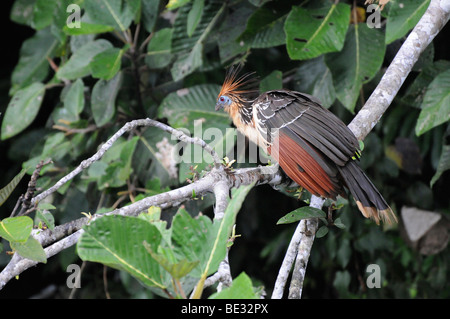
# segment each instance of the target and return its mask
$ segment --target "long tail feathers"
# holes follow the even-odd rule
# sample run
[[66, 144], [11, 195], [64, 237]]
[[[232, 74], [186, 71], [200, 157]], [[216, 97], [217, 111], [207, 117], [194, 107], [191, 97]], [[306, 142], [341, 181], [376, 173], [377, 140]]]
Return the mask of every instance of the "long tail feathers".
[[372, 218], [378, 225], [381, 219], [384, 223], [391, 224], [397, 223], [397, 217], [374, 185], [361, 169], [356, 162], [350, 161], [345, 166], [339, 167], [340, 173], [347, 185], [347, 186], [355, 200], [360, 211], [367, 218]]

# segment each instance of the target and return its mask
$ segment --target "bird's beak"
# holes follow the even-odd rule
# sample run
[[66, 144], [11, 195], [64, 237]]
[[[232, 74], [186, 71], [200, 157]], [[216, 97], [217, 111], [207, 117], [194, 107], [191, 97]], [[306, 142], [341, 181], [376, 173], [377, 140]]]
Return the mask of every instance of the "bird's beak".
[[215, 107], [215, 111], [217, 111], [223, 108], [223, 105], [219, 103], [216, 103]]

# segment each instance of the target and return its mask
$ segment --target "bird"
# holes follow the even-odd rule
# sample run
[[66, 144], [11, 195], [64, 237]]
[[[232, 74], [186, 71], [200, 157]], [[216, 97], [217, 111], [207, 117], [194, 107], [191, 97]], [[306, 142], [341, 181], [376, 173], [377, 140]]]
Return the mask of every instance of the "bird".
[[239, 76], [242, 65], [228, 67], [224, 81], [216, 100], [215, 111], [224, 110], [229, 116], [238, 130], [261, 148], [275, 160], [288, 177], [313, 195], [336, 200], [338, 195], [348, 199], [347, 190], [352, 195], [360, 212], [364, 217], [372, 219], [378, 226], [381, 222], [392, 225], [397, 222], [397, 217], [376, 187], [360, 167], [358, 163], [361, 153], [359, 142], [351, 130], [334, 113], [323, 107], [318, 99], [308, 94], [285, 89], [271, 90], [260, 94], [256, 87], [257, 80], [253, 72]]

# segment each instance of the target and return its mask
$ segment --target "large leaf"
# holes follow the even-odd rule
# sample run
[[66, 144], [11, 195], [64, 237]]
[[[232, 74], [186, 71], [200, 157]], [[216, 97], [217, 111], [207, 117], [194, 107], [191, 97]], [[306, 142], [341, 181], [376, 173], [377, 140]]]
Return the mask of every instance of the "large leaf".
[[189, 29], [188, 21], [192, 6], [192, 5], [183, 6], [179, 11], [173, 27], [172, 41], [172, 45], [171, 49], [172, 53], [179, 53], [179, 56], [176, 62], [171, 69], [172, 76], [176, 82], [177, 81], [190, 74], [193, 72], [203, 64], [203, 45], [206, 37], [210, 32], [216, 23], [224, 8], [223, 2], [215, 0], [208, 2], [202, 13], [200, 22], [196, 24], [195, 30]]
[[202, 66], [203, 62], [203, 45], [201, 42], [197, 42], [191, 51], [178, 57], [178, 58], [171, 69], [171, 73], [174, 81], [182, 80], [181, 79], [190, 74], [198, 68]]
[[210, 296], [210, 299], [256, 299], [261, 298], [254, 292], [251, 279], [243, 272], [233, 280], [231, 286], [226, 288], [221, 291], [214, 294]]
[[35, 82], [43, 81], [48, 76], [49, 64], [47, 58], [52, 58], [57, 47], [58, 42], [51, 33], [49, 28], [46, 28], [35, 33], [34, 36], [24, 41], [21, 48], [19, 56], [19, 60], [13, 71], [11, 78], [12, 86], [10, 93], [14, 93], [19, 89], [27, 86]]
[[115, 77], [108, 81], [104, 80], [99, 80], [94, 86], [92, 91], [91, 102], [91, 107], [93, 115], [95, 121], [97, 126], [101, 126], [104, 125], [110, 121], [114, 115], [116, 110], [116, 106], [115, 104], [117, 95], [121, 87], [122, 81], [122, 74], [120, 71]]
[[345, 36], [348, 28], [350, 16], [350, 6], [343, 3], [333, 4], [329, 7], [317, 9], [305, 9], [301, 7], [294, 7], [288, 16], [284, 27], [286, 34], [286, 46], [291, 59], [309, 59], [328, 52], [332, 52], [341, 50], [344, 44]]
[[349, 110], [353, 112], [357, 100], [363, 83], [370, 81], [376, 74], [379, 70], [383, 62], [385, 50], [384, 37], [383, 33], [376, 29], [371, 29], [364, 23], [355, 25], [351, 25], [348, 30], [345, 42], [344, 47], [339, 53], [331, 53], [326, 55], [325, 61], [332, 73], [335, 88], [337, 97], [342, 104]]
[[263, 7], [255, 11], [249, 18], [248, 18], [245, 31], [240, 35], [237, 41], [241, 47], [264, 48], [281, 45], [286, 43], [286, 39], [284, 30], [284, 26], [287, 15], [280, 11], [273, 10]]
[[32, 26], [37, 30], [43, 29], [51, 24], [53, 20], [54, 10], [57, 4], [58, 0], [36, 0], [33, 10], [33, 21]]
[[297, 70], [294, 77], [294, 88], [298, 91], [310, 94], [319, 99], [324, 107], [328, 107], [332, 105], [336, 98], [336, 94], [332, 78], [331, 72], [325, 63], [323, 56], [307, 61], [300, 66]]
[[189, 12], [188, 14], [187, 21], [187, 33], [189, 37], [191, 37], [196, 28], [199, 23], [203, 13], [204, 5], [205, 0], [194, 0], [193, 3], [192, 7]]
[[65, 120], [71, 122], [75, 122], [79, 120], [79, 114], [83, 111], [85, 103], [84, 91], [85, 87], [82, 79], [78, 79], [71, 85], [64, 97], [63, 100], [64, 107], [62, 112], [59, 113]]
[[41, 244], [34, 237], [30, 236], [25, 242], [18, 242], [16, 241], [10, 242], [11, 247], [15, 252], [19, 253], [22, 257], [30, 259], [37, 262], [46, 263], [47, 259], [46, 254]]
[[117, 269], [125, 270], [148, 286], [165, 287], [165, 278], [158, 262], [151, 257], [144, 246], [144, 242], [148, 243], [152, 250], [156, 251], [161, 239], [161, 234], [155, 226], [144, 220], [132, 217], [114, 215], [112, 216], [105, 216], [94, 221], [89, 225], [85, 227], [85, 231], [81, 237], [77, 245], [77, 252], [81, 259], [101, 263]]
[[17, 217], [11, 217], [3, 219], [0, 223], [0, 237], [1, 237], [11, 242], [19, 242], [23, 243], [27, 241], [31, 233], [33, 225], [33, 221], [30, 217], [26, 216], [19, 216]]
[[390, 7], [386, 25], [386, 32], [385, 43], [388, 44], [399, 38], [404, 36], [415, 26], [429, 6], [430, 0], [404, 0], [400, 1], [393, 1]]
[[157, 21], [159, 14], [160, 0], [141, 0], [141, 2], [142, 22], [147, 32], [153, 32], [154, 27]]
[[152, 38], [147, 47], [147, 54], [145, 58], [146, 64], [151, 68], [161, 68], [165, 67], [170, 64], [173, 57], [171, 53], [171, 45], [173, 28], [164, 28], [154, 33]]
[[110, 32], [114, 30], [114, 27], [106, 25], [89, 23], [82, 21], [80, 21], [80, 28], [69, 28], [66, 24], [63, 28], [64, 33], [65, 33], [72, 36], [90, 34], [98, 34], [103, 33]]
[[215, 32], [219, 49], [220, 59], [222, 63], [232, 58], [238, 54], [244, 53], [248, 48], [248, 44], [243, 41], [239, 41], [238, 38], [245, 30], [246, 28], [245, 22], [253, 12], [248, 6], [243, 5], [233, 12], [227, 12], [227, 15], [223, 22], [218, 31]]
[[450, 69], [439, 74], [429, 85], [423, 101], [416, 127], [416, 134], [420, 135], [437, 126], [450, 120]]
[[90, 0], [84, 2], [84, 7], [87, 13], [91, 18], [93, 23], [112, 26], [117, 30], [124, 31], [129, 27], [133, 19], [140, 8], [140, 0]]
[[192, 7], [192, 4], [186, 5], [179, 9], [173, 28], [172, 45], [172, 53], [179, 53], [185, 51], [191, 50], [197, 43], [202, 41], [212, 28], [211, 22], [214, 22], [216, 16], [223, 5], [223, 1], [213, 0], [208, 2], [203, 11], [201, 20], [197, 25], [191, 36], [188, 36], [187, 26], [189, 13]]
[[101, 79], [105, 80], [109, 80], [113, 78], [119, 71], [121, 66], [121, 61], [122, 57], [126, 50], [127, 50], [128, 46], [121, 49], [117, 48], [111, 48], [99, 53], [94, 57], [90, 63], [90, 67], [92, 72], [92, 77]]
[[[233, 189], [231, 199], [225, 211], [223, 219], [215, 220], [213, 224], [213, 232], [202, 232], [201, 229], [197, 230], [197, 234], [190, 234], [194, 236], [199, 236], [201, 240], [206, 239], [208, 240], [206, 249], [197, 257], [206, 258], [198, 265], [201, 267], [200, 280], [193, 294], [193, 298], [200, 298], [203, 289], [203, 285], [208, 275], [216, 271], [221, 261], [225, 258], [227, 249], [227, 242], [231, 232], [232, 228], [235, 223], [236, 217], [247, 195], [254, 185], [254, 183], [249, 185], [241, 186], [237, 189]], [[194, 240], [185, 233], [190, 233], [185, 228], [184, 230], [185, 234], [180, 234], [179, 240], [184, 240], [187, 242]], [[174, 240], [176, 240], [175, 233], [174, 232]]]
[[411, 85], [408, 86], [405, 93], [403, 97], [400, 97], [405, 104], [420, 108], [422, 104], [426, 91], [426, 89], [429, 85], [436, 77], [436, 76], [442, 72], [450, 69], [450, 61], [442, 60], [438, 60], [429, 65], [422, 70], [417, 76], [414, 80]]
[[4, 140], [13, 136], [21, 132], [31, 124], [37, 115], [44, 98], [45, 91], [45, 87], [42, 83], [36, 82], [16, 92], [9, 103], [2, 122], [1, 133], [1, 139]]
[[73, 80], [89, 75], [91, 73], [91, 69], [90, 64], [93, 58], [98, 54], [108, 49], [112, 48], [112, 44], [108, 41], [103, 39], [99, 39], [94, 41], [88, 42], [81, 47], [75, 51], [68, 61], [61, 67], [59, 69], [56, 74], [58, 78], [62, 79], [66, 79]]

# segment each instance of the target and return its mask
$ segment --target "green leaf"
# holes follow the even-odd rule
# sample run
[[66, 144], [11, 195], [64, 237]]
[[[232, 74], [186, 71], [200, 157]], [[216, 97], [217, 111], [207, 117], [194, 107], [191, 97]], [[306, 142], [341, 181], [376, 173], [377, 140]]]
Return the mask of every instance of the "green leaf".
[[329, 231], [329, 228], [326, 226], [324, 225], [320, 227], [317, 231], [315, 237], [317, 238], [321, 238], [327, 235]]
[[[204, 280], [205, 282], [207, 276], [217, 270], [220, 263], [226, 256], [227, 245], [227, 241], [231, 233], [232, 228], [235, 223], [236, 217], [249, 191], [253, 188], [255, 183], [249, 185], [241, 186], [237, 189], [233, 189], [231, 199], [225, 211], [223, 219], [215, 220], [213, 224], [213, 231], [209, 233], [203, 234], [205, 232], [198, 229], [197, 233], [202, 239], [209, 235], [206, 239], [208, 239], [206, 253], [201, 255], [203, 257], [207, 257], [206, 263], [200, 261], [201, 270], [201, 278], [193, 294], [194, 298], [200, 298], [203, 288]], [[190, 238], [184, 234], [185, 242], [189, 242]], [[187, 233], [186, 228], [184, 231]]]
[[142, 15], [142, 22], [147, 32], [153, 32], [154, 27], [158, 19], [159, 15], [160, 0], [141, 0], [141, 4], [142, 8], [141, 7]]
[[43, 100], [45, 92], [45, 87], [42, 83], [36, 82], [16, 92], [9, 103], [4, 116], [1, 129], [1, 139], [4, 140], [18, 134], [28, 127], [34, 120], [37, 115]]
[[79, 114], [83, 111], [85, 103], [84, 92], [85, 87], [82, 79], [77, 79], [70, 87], [63, 99], [64, 109], [66, 116], [65, 115], [64, 119], [70, 122], [75, 122], [79, 120]]
[[296, 91], [307, 93], [319, 99], [324, 107], [328, 108], [333, 104], [336, 98], [336, 94], [332, 79], [332, 75], [330, 70], [325, 63], [323, 56], [309, 60], [302, 64], [297, 70], [294, 76], [294, 87]]
[[57, 71], [56, 75], [59, 79], [63, 79], [74, 80], [85, 76], [90, 75], [91, 71], [90, 63], [95, 56], [100, 53], [108, 49], [112, 48], [112, 44], [108, 41], [103, 39], [99, 39], [94, 41], [88, 42], [81, 47], [75, 51], [68, 61]]
[[172, 10], [176, 9], [185, 5], [189, 3], [192, 0], [169, 0], [168, 4], [166, 6], [167, 9]]
[[432, 81], [428, 87], [421, 107], [422, 109], [418, 118], [415, 130], [418, 136], [441, 124], [450, 120], [450, 69], [441, 73]]
[[201, 42], [198, 42], [192, 49], [189, 53], [182, 55], [178, 58], [174, 64], [171, 69], [171, 73], [174, 81], [178, 81], [195, 71], [198, 68], [202, 66], [203, 62], [203, 46]]
[[3, 204], [8, 198], [14, 190], [21, 180], [25, 174], [27, 170], [26, 169], [22, 169], [7, 185], [0, 190], [0, 206], [4, 205]]
[[191, 262], [186, 259], [183, 259], [177, 262], [171, 262], [166, 256], [157, 253], [153, 251], [150, 245], [146, 242], [143, 243], [145, 247], [152, 257], [154, 259], [175, 279], [180, 279], [188, 274], [198, 265], [198, 261]]
[[190, 37], [186, 37], [187, 31], [187, 22], [189, 13], [191, 9], [192, 5], [186, 5], [179, 9], [176, 19], [174, 23], [172, 38], [172, 45], [171, 49], [172, 53], [179, 53], [180, 55], [177, 61], [171, 70], [172, 75], [175, 81], [179, 80], [184, 77], [193, 72], [202, 65], [203, 61], [202, 57], [203, 53], [203, 44], [206, 37], [214, 26], [224, 9], [224, 3], [220, 1], [215, 0], [211, 1], [208, 1], [203, 11], [201, 20]]
[[46, 254], [41, 244], [34, 237], [30, 236], [25, 242], [18, 242], [16, 241], [10, 242], [11, 248], [15, 251], [21, 256], [38, 262], [45, 263], [47, 262]]
[[11, 217], [3, 219], [0, 223], [0, 237], [1, 237], [11, 242], [25, 243], [29, 237], [31, 233], [33, 225], [33, 221], [30, 217], [26, 216], [20, 216], [16, 217]]
[[411, 85], [408, 86], [405, 93], [403, 97], [400, 97], [403, 103], [419, 108], [421, 107], [427, 88], [431, 82], [435, 79], [437, 75], [446, 70], [450, 69], [450, 61], [442, 60], [438, 60], [424, 68], [417, 76], [414, 80]]
[[93, 78], [99, 78], [105, 80], [109, 80], [113, 78], [117, 73], [120, 70], [122, 57], [128, 47], [128, 45], [122, 49], [114, 48], [108, 49], [98, 54], [94, 57], [90, 63], [91, 72]]
[[58, 0], [37, 0], [34, 6], [33, 19], [32, 27], [38, 30], [42, 29], [50, 25], [53, 20], [54, 10]]
[[100, 177], [97, 181], [100, 189], [103, 189], [107, 187], [119, 187], [125, 185], [132, 171], [131, 165], [133, 156], [139, 137], [135, 136], [132, 139], [118, 143], [118, 140], [108, 152], [108, 156], [105, 155], [97, 165], [95, 165], [93, 169], [89, 170], [90, 177]]
[[348, 31], [343, 49], [338, 53], [330, 53], [326, 55], [325, 61], [332, 74], [337, 97], [340, 102], [350, 111], [353, 112], [363, 83], [366, 83], [374, 77], [380, 69], [383, 62], [385, 50], [384, 37], [383, 33], [376, 29], [370, 29], [364, 22], [356, 25], [351, 25]]
[[77, 244], [77, 252], [81, 259], [101, 263], [117, 269], [125, 270], [140, 281], [149, 286], [155, 286], [161, 288], [165, 288], [165, 278], [160, 267], [159, 263], [150, 256], [143, 244], [145, 242], [149, 243], [152, 250], [156, 251], [161, 241], [161, 235], [157, 228], [148, 222], [139, 218], [115, 215], [98, 218], [89, 225], [84, 227], [85, 231]]
[[450, 145], [444, 145], [442, 149], [442, 153], [441, 154], [436, 172], [432, 178], [430, 182], [430, 187], [434, 187], [433, 186], [437, 180], [441, 177], [442, 173], [450, 169]]
[[69, 28], [66, 24], [63, 28], [63, 32], [68, 35], [73, 36], [91, 34], [99, 34], [113, 31], [115, 27], [107, 25], [99, 24], [88, 23], [83, 21], [80, 21], [80, 28]]
[[147, 50], [148, 51], [145, 60], [146, 64], [151, 68], [162, 68], [168, 66], [173, 58], [173, 55], [169, 52], [171, 52], [171, 45], [173, 28], [165, 28], [155, 32], [151, 40], [148, 45]]
[[203, 12], [204, 6], [204, 0], [194, 0], [194, 2], [188, 14], [187, 21], [187, 33], [189, 37], [191, 37], [196, 28], [200, 21]]
[[93, 115], [95, 121], [97, 126], [102, 126], [109, 122], [113, 117], [117, 108], [115, 104], [117, 95], [121, 87], [122, 81], [122, 72], [119, 72], [115, 77], [108, 81], [103, 80], [99, 80], [94, 86], [92, 91], [91, 102], [91, 107]]
[[233, 12], [228, 12], [226, 17], [220, 27], [216, 32], [217, 39], [221, 39], [218, 42], [220, 60], [222, 64], [239, 54], [246, 52], [249, 47], [244, 41], [239, 41], [240, 35], [245, 31], [246, 27], [245, 22], [253, 12], [248, 6], [243, 5]]
[[130, 0], [126, 1], [120, 0], [90, 0], [84, 2], [84, 5], [86, 12], [92, 20], [93, 23], [112, 26], [116, 29], [122, 31], [127, 30], [136, 14], [140, 8], [140, 0]]
[[260, 90], [261, 92], [265, 92], [271, 90], [283, 89], [281, 88], [283, 87], [282, 80], [282, 72], [278, 70], [275, 70], [271, 72], [271, 73], [261, 80], [260, 85]]
[[349, 25], [350, 15], [350, 6], [342, 3], [333, 4], [329, 7], [308, 10], [301, 7], [294, 7], [288, 16], [284, 27], [286, 34], [286, 45], [290, 58], [299, 60], [312, 58], [328, 52], [340, 51], [343, 47], [346, 33]]
[[388, 44], [406, 35], [418, 22], [428, 7], [431, 0], [403, 0], [401, 1], [393, 1], [390, 7], [386, 25], [386, 32], [385, 43]]
[[33, 8], [35, 4], [35, 0], [16, 0], [15, 2], [14, 0], [10, 13], [10, 20], [16, 22], [16, 23], [31, 26], [33, 18], [33, 14], [34, 12]]
[[19, 60], [13, 71], [11, 78], [11, 86], [10, 94], [14, 94], [19, 89], [28, 86], [33, 83], [42, 81], [47, 77], [49, 69], [49, 64], [47, 58], [52, 58], [56, 50], [58, 42], [52, 34], [49, 28], [47, 28], [37, 32], [30, 38], [24, 41], [20, 50]]
[[212, 299], [257, 299], [260, 297], [254, 292], [251, 279], [247, 276], [245, 272], [243, 272], [234, 279], [230, 287], [228, 287], [219, 292], [215, 293], [208, 298]]
[[289, 213], [278, 220], [277, 224], [284, 224], [296, 222], [303, 219], [314, 218], [325, 218], [326, 216], [325, 212], [319, 209], [312, 207], [308, 206], [304, 206], [297, 209]]
[[36, 225], [39, 225], [39, 223], [43, 223], [51, 230], [53, 230], [55, 227], [55, 222], [54, 217], [51, 213], [47, 211], [43, 211], [40, 209], [38, 209], [36, 213], [35, 222]]
[[286, 39], [284, 30], [284, 26], [287, 15], [282, 15], [282, 11], [275, 11], [262, 7], [257, 10], [248, 18], [245, 30], [236, 40], [243, 49], [247, 47], [256, 48], [266, 48], [286, 44]]

